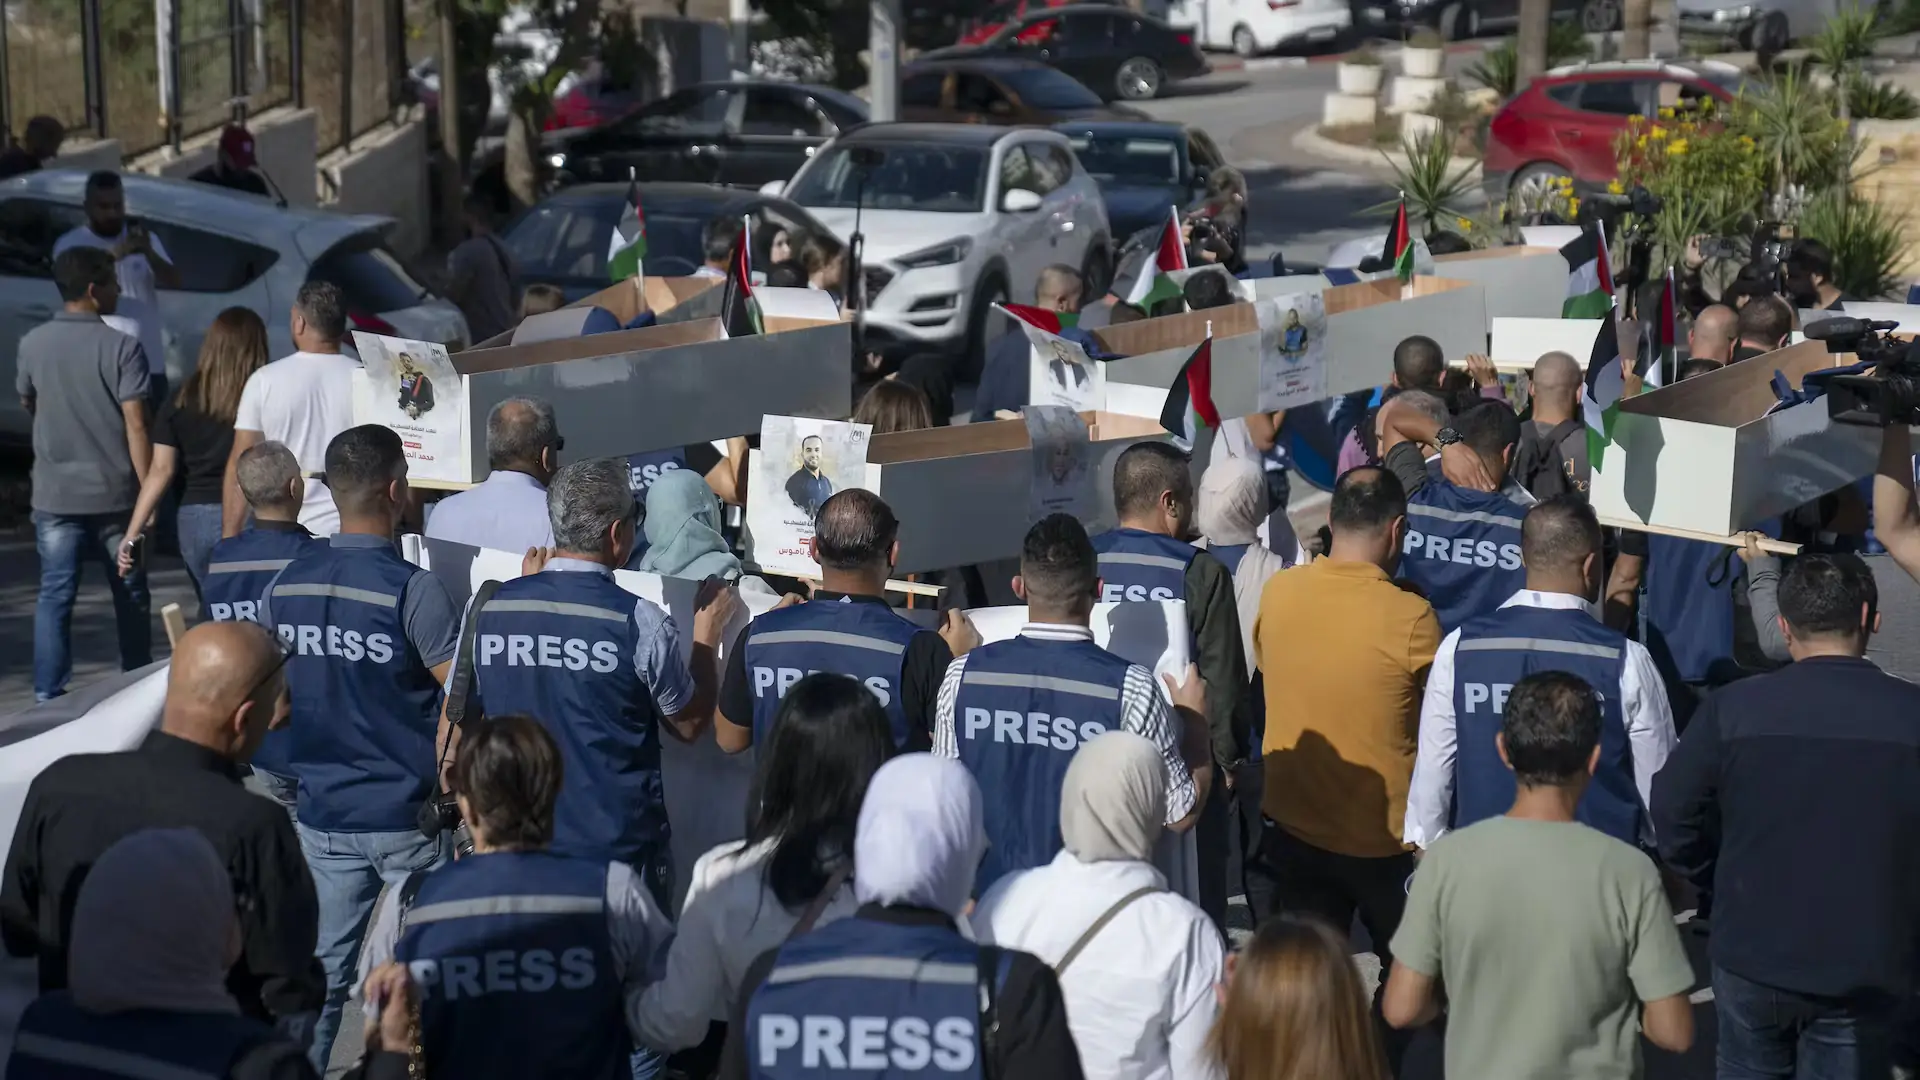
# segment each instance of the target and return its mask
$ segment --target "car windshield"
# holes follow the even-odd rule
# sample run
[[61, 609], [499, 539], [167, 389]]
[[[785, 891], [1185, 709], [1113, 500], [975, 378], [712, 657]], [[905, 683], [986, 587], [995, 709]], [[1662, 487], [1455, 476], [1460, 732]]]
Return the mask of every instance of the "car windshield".
[[431, 294], [414, 278], [398, 258], [377, 243], [377, 237], [363, 233], [336, 245], [311, 266], [309, 280], [329, 282], [341, 288], [346, 304], [351, 308], [371, 313], [389, 312], [412, 307]]
[[1001, 79], [1028, 108], [1051, 110], [1099, 109], [1104, 105], [1097, 95], [1075, 79], [1052, 68], [1039, 66], [1020, 66], [998, 72]]
[[1102, 184], [1160, 185], [1180, 183], [1181, 164], [1178, 144], [1168, 139], [1069, 134], [1069, 141], [1087, 172]]
[[[504, 234], [503, 240], [521, 272], [531, 279], [605, 281], [613, 229], [623, 209], [621, 198], [553, 201], [534, 207]], [[655, 276], [688, 276], [701, 265], [701, 237], [710, 214], [688, 207], [646, 204], [646, 273]]]
[[[881, 163], [867, 171], [864, 198], [866, 208], [946, 212], [978, 212], [984, 204], [988, 155], [983, 148], [921, 144], [875, 144], [885, 155]], [[848, 146], [836, 146], [816, 158], [796, 179], [786, 198], [810, 208], [854, 208], [861, 191], [860, 173], [851, 160]]]

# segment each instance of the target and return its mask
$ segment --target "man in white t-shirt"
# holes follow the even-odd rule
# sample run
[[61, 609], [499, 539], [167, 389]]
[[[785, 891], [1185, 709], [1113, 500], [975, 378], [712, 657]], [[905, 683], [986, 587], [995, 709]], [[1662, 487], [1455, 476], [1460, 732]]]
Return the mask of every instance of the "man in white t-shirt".
[[155, 410], [168, 394], [165, 345], [158, 288], [179, 289], [181, 277], [159, 237], [151, 234], [144, 223], [127, 219], [124, 188], [119, 173], [104, 170], [92, 173], [86, 182], [84, 200], [87, 223], [71, 230], [56, 241], [52, 254], [55, 258], [68, 249], [84, 246], [107, 250], [115, 256], [120, 298], [115, 314], [103, 318], [108, 324], [140, 342], [150, 367], [148, 400]]
[[[293, 452], [303, 473], [310, 476], [323, 470], [327, 445], [336, 435], [352, 426], [352, 376], [361, 364], [340, 352], [347, 325], [343, 295], [337, 285], [311, 280], [300, 288], [290, 314], [290, 331], [297, 351], [253, 373], [244, 387], [235, 420], [235, 438], [225, 477], [223, 499], [223, 536], [233, 537], [245, 527], [247, 506], [236, 479], [236, 462], [247, 449], [262, 441], [279, 441]], [[329, 536], [338, 530], [339, 517], [330, 493], [323, 482], [309, 478], [299, 522], [315, 536]]]

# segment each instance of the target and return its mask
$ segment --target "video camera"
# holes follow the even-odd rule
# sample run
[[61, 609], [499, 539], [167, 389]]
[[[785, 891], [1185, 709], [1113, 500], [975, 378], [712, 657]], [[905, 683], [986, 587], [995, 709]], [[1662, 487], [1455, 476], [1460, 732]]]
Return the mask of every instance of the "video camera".
[[1853, 353], [1863, 365], [1871, 365], [1874, 371], [1832, 375], [1818, 380], [1825, 388], [1830, 417], [1838, 422], [1877, 427], [1920, 424], [1920, 346], [1893, 338], [1890, 332], [1898, 328], [1897, 322], [1840, 317], [1811, 322], [1804, 327], [1806, 338], [1824, 342], [1830, 354]]
[[1794, 238], [1783, 232], [1783, 222], [1759, 221], [1748, 238], [1730, 237], [1714, 237], [1700, 242], [1700, 255], [1707, 259], [1736, 259], [1745, 256], [1746, 262], [1740, 267], [1739, 278], [1744, 281], [1768, 283], [1775, 294], [1783, 291], [1785, 275], [1784, 264], [1793, 252]]
[[[1615, 260], [1611, 268], [1615, 279], [1627, 287], [1630, 296], [1637, 296], [1640, 287], [1649, 280], [1652, 258], [1653, 220], [1664, 208], [1664, 200], [1640, 184], [1619, 196], [1607, 193], [1593, 195], [1583, 200], [1578, 217], [1584, 222], [1590, 220], [1600, 222], [1607, 234], [1620, 238], [1609, 251]], [[1621, 217], [1630, 215], [1631, 221], [1627, 228], [1621, 228]]]

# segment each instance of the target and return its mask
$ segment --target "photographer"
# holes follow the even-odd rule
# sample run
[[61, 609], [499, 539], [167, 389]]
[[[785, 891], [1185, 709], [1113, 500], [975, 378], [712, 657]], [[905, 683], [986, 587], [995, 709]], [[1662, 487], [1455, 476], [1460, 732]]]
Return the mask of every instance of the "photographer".
[[1800, 309], [1840, 311], [1845, 303], [1856, 298], [1847, 296], [1833, 281], [1833, 256], [1827, 245], [1816, 239], [1807, 238], [1795, 240], [1785, 260], [1786, 290], [1793, 304]]
[[[1883, 428], [1880, 456], [1871, 491], [1873, 531], [1869, 539], [1867, 564], [1874, 574], [1884, 625], [1871, 644], [1869, 656], [1891, 673], [1909, 679], [1920, 677], [1920, 638], [1912, 626], [1920, 606], [1920, 512], [1915, 503], [1915, 463], [1908, 426], [1897, 424]], [[1905, 574], [1892, 573], [1896, 567]], [[1884, 548], [1883, 557], [1875, 548]]]
[[1211, 171], [1201, 203], [1182, 217], [1182, 234], [1188, 246], [1189, 265], [1220, 264], [1236, 276], [1246, 272], [1245, 251], [1245, 232], [1247, 220], [1247, 185], [1244, 175], [1237, 169], [1225, 166]]
[[420, 988], [419, 1041], [426, 1077], [624, 1076], [634, 1047], [626, 1019], [662, 963], [673, 929], [633, 870], [623, 863], [565, 857], [549, 852], [564, 773], [560, 750], [541, 722], [523, 714], [468, 721], [449, 778], [474, 841], [474, 853], [435, 871], [414, 874], [384, 895], [368, 928], [360, 980], [394, 958], [407, 965]]

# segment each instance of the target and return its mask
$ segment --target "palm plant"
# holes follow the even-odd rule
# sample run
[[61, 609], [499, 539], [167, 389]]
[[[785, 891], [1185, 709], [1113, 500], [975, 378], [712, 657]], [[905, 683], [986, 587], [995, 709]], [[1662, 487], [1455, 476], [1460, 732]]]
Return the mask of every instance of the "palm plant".
[[1503, 99], [1512, 97], [1518, 88], [1518, 57], [1516, 45], [1511, 37], [1485, 51], [1478, 60], [1466, 68], [1463, 73], [1464, 77], [1495, 92]]
[[1904, 120], [1920, 117], [1920, 100], [1907, 90], [1892, 83], [1876, 80], [1862, 72], [1856, 71], [1844, 77], [1843, 83], [1848, 115], [1853, 119]]
[[1900, 271], [1908, 252], [1904, 234], [1907, 217], [1863, 198], [1843, 198], [1840, 189], [1831, 189], [1809, 200], [1798, 221], [1798, 235], [1819, 240], [1829, 248], [1834, 258], [1834, 283], [1846, 293], [1863, 298], [1882, 298], [1904, 290]]
[[1811, 59], [1839, 77], [1857, 62], [1873, 55], [1874, 43], [1883, 35], [1875, 9], [1850, 5], [1831, 16], [1822, 32], [1810, 42]]
[[1846, 122], [1835, 115], [1832, 99], [1790, 68], [1759, 89], [1746, 91], [1733, 111], [1733, 124], [1740, 133], [1753, 138], [1767, 161], [1772, 162], [1772, 186], [1776, 191], [1799, 183], [1819, 190], [1845, 181], [1858, 150], [1849, 136]]
[[[1395, 175], [1395, 183], [1407, 205], [1409, 218], [1425, 221], [1425, 233], [1431, 234], [1441, 227], [1440, 223], [1460, 218], [1480, 186], [1472, 176], [1473, 164], [1455, 167], [1453, 153], [1457, 132], [1443, 127], [1439, 133], [1404, 142], [1405, 164], [1383, 153]], [[1369, 207], [1368, 214], [1391, 215], [1398, 206], [1398, 199]]]

